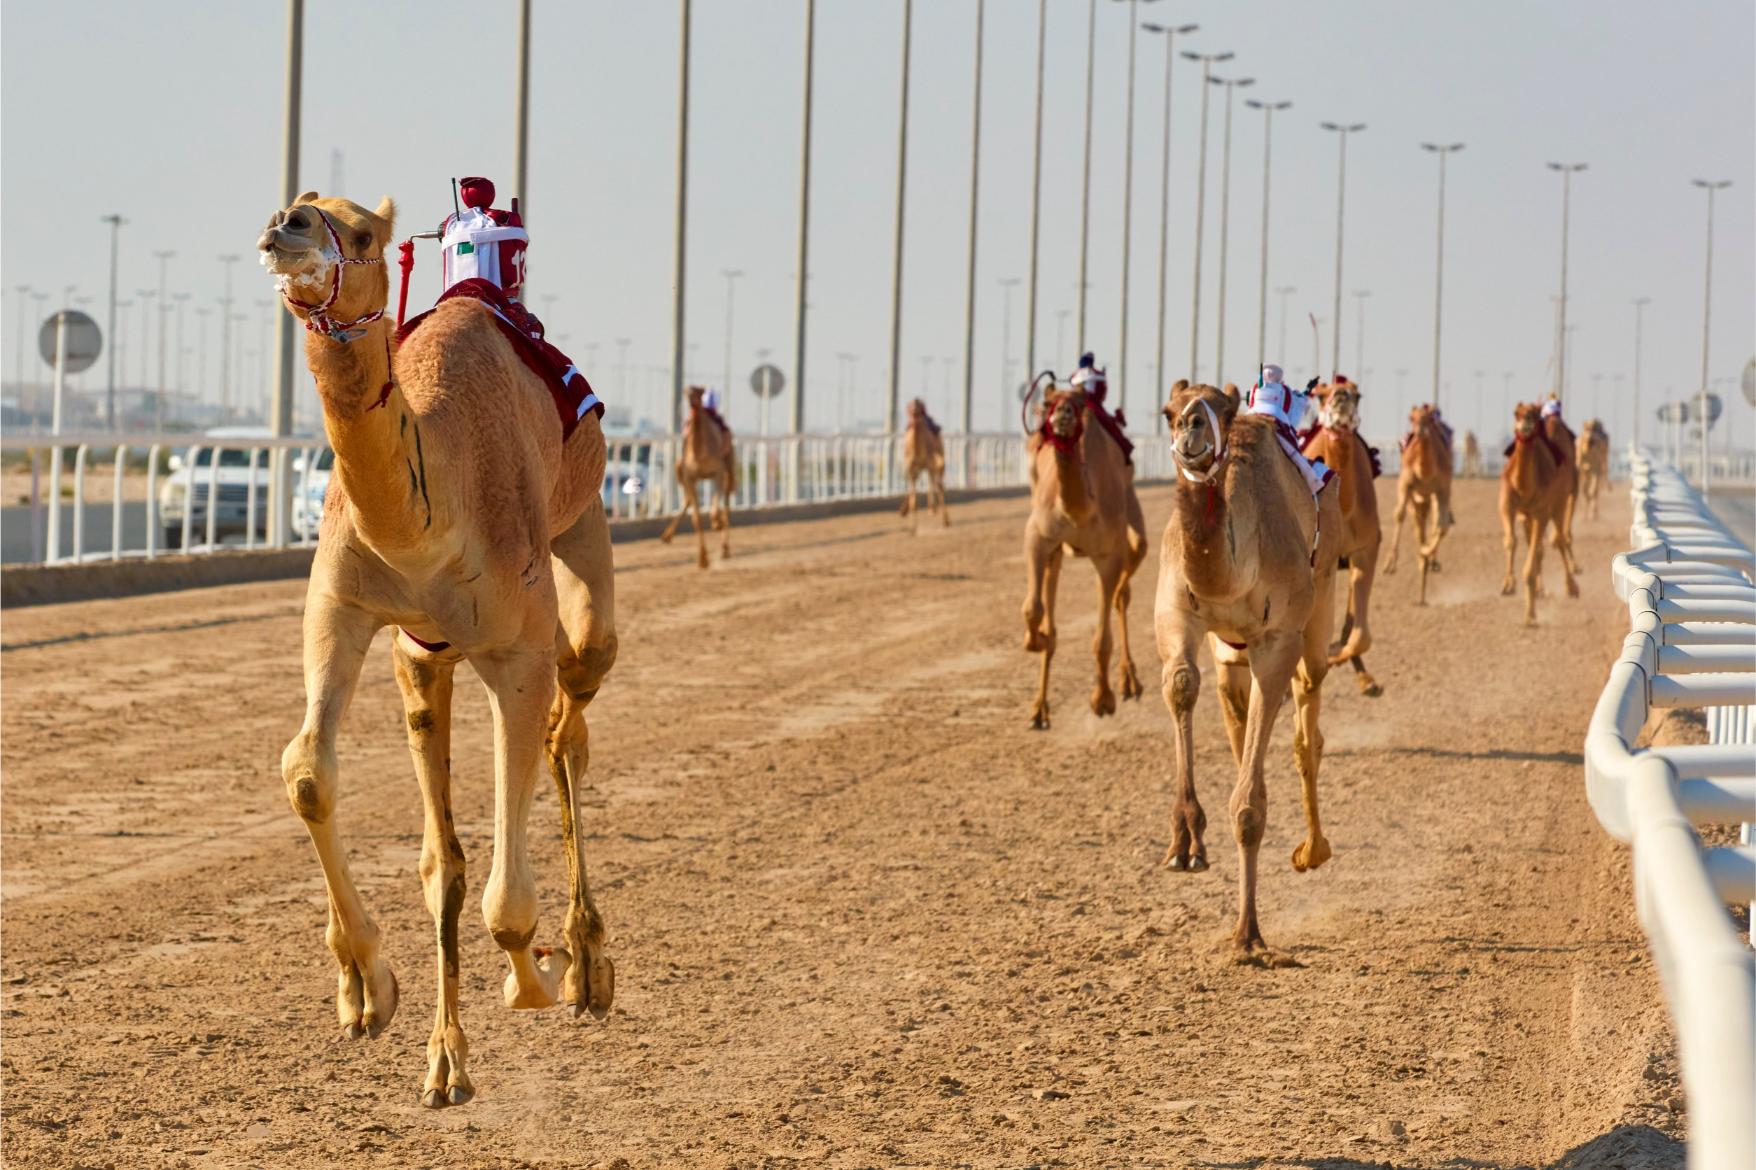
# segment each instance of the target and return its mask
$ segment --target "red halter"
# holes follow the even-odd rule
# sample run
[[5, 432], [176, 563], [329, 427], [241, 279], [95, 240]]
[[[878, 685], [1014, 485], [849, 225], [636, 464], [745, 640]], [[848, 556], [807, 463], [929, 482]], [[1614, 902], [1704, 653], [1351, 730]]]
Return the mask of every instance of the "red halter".
[[364, 335], [364, 331], [352, 332], [362, 326], [384, 317], [383, 308], [349, 322], [336, 322], [328, 315], [328, 311], [338, 298], [342, 284], [343, 266], [351, 264], [364, 265], [383, 264], [382, 257], [363, 259], [350, 258], [345, 254], [337, 231], [327, 215], [314, 205], [307, 205], [317, 214], [329, 234], [335, 253], [335, 262], [330, 290], [323, 302], [316, 306], [309, 306], [295, 300], [283, 286], [282, 295], [289, 308], [306, 310], [307, 315], [305, 326], [308, 331], [318, 332], [344, 344]]

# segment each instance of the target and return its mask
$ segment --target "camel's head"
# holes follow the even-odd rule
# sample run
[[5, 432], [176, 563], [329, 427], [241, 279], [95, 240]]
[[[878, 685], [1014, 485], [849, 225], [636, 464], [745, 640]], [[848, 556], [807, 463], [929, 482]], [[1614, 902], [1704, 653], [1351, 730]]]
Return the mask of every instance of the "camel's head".
[[1239, 409], [1239, 396], [1235, 385], [1223, 390], [1207, 385], [1193, 385], [1184, 378], [1174, 384], [1170, 401], [1164, 410], [1171, 432], [1174, 458], [1184, 470], [1198, 476], [1211, 470], [1224, 456], [1226, 435]]
[[1408, 418], [1410, 429], [1417, 433], [1425, 426], [1435, 421], [1436, 411], [1433, 405], [1429, 403], [1420, 403], [1411, 407]]
[[1318, 403], [1319, 416], [1325, 426], [1339, 430], [1357, 430], [1360, 422], [1360, 391], [1358, 385], [1344, 378], [1336, 383], [1320, 385], [1312, 392]]
[[923, 400], [917, 397], [910, 400], [907, 406], [907, 413], [910, 419], [918, 419], [924, 417], [927, 413]]
[[1070, 389], [1051, 395], [1044, 404], [1048, 428], [1056, 437], [1070, 442], [1081, 433], [1087, 401], [1085, 391], [1078, 389]]
[[691, 410], [698, 410], [702, 407], [705, 392], [705, 388], [700, 385], [689, 385], [685, 391], [687, 404]]
[[1520, 439], [1528, 439], [1541, 429], [1541, 408], [1533, 403], [1518, 403], [1514, 411], [1514, 432]]
[[393, 236], [395, 205], [387, 196], [373, 212], [342, 198], [319, 198], [315, 191], [302, 194], [291, 206], [273, 214], [258, 241], [261, 264], [270, 272], [289, 309], [302, 320], [310, 320], [313, 312], [336, 322], [357, 321], [383, 309], [387, 301], [389, 284], [383, 255]]

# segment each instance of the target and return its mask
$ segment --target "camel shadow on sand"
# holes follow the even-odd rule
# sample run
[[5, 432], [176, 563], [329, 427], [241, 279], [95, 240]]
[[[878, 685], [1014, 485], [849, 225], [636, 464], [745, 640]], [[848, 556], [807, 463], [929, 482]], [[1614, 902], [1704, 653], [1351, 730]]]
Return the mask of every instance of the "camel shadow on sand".
[[[1575, 1146], [1550, 1163], [1487, 1161], [1460, 1155], [1434, 1164], [1452, 1170], [1672, 1170], [1685, 1164], [1685, 1144], [1646, 1124], [1622, 1125]], [[1392, 1170], [1400, 1164], [1394, 1157], [1384, 1160], [1313, 1157], [1201, 1162], [1193, 1163], [1207, 1170]]]

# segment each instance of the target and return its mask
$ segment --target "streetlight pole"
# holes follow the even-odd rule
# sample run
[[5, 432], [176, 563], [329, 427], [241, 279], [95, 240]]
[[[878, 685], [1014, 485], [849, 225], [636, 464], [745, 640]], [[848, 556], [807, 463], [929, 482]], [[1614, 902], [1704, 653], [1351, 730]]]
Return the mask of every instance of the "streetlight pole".
[[[1333, 308], [1331, 366], [1332, 373], [1339, 369], [1340, 363], [1341, 306], [1343, 261], [1343, 229], [1344, 219], [1346, 146], [1349, 135], [1365, 129], [1365, 123], [1343, 125], [1324, 121], [1321, 128], [1338, 133], [1339, 152], [1336, 253]], [[1322, 376], [1320, 369], [1317, 376]]]
[[[1124, 173], [1124, 194], [1120, 315], [1120, 341], [1117, 362], [1119, 381], [1117, 406], [1119, 410], [1125, 407], [1130, 383], [1127, 370], [1129, 293], [1131, 280], [1131, 238], [1136, 52], [1138, 0], [1127, 0], [1129, 7], [1128, 69], [1127, 80], [1127, 111], [1125, 124]], [[1086, 186], [1089, 191], [1089, 138]], [[1089, 85], [1088, 79], [1088, 129], [1090, 120]], [[1081, 280], [1085, 276], [1082, 265]]]
[[674, 276], [672, 358], [672, 400], [669, 412], [672, 432], [681, 435], [684, 423], [683, 370], [685, 359], [685, 293], [690, 62], [691, 0], [680, 0], [680, 31], [677, 180], [674, 240]]
[[148, 382], [148, 368], [151, 328], [151, 307], [158, 294], [154, 289], [137, 289], [135, 295], [142, 309], [139, 370], [140, 374], [139, 388], [144, 389]]
[[1642, 366], [1643, 317], [1644, 307], [1651, 302], [1649, 297], [1639, 297], [1632, 302], [1636, 310], [1635, 351], [1633, 382], [1633, 399], [1632, 442], [1638, 449], [1640, 438], [1640, 405]]
[[[964, 385], [960, 428], [965, 435], [970, 434], [973, 402], [973, 370], [976, 303], [976, 275], [978, 232], [978, 205], [985, 0], [978, 0], [976, 10], [974, 78], [972, 108], [972, 140], [965, 337], [964, 356]], [[967, 480], [970, 470], [968, 462], [970, 451], [966, 443], [966, 462], [963, 474]]]
[[[795, 311], [796, 331], [791, 428], [794, 435], [803, 431], [808, 305], [808, 253], [814, 69], [815, 0], [806, 0], [804, 83], [800, 192], [800, 216], [797, 267], [798, 277]], [[789, 476], [797, 483], [800, 447], [796, 444], [790, 448]]]
[[1586, 163], [1568, 164], [1549, 162], [1548, 168], [1563, 174], [1563, 212], [1561, 250], [1561, 282], [1557, 313], [1556, 361], [1557, 365], [1556, 391], [1564, 399], [1567, 393], [1566, 365], [1568, 261], [1570, 206], [1570, 183], [1572, 174], [1587, 168]]
[[1044, 69], [1046, 49], [1046, 16], [1047, 0], [1039, 0], [1038, 54], [1037, 58], [1035, 120], [1032, 167], [1031, 225], [1028, 283], [1026, 341], [1026, 379], [1034, 378], [1038, 289], [1040, 227], [1041, 164], [1043, 126]]
[[732, 392], [733, 348], [733, 313], [735, 286], [734, 282], [745, 274], [743, 270], [733, 269], [723, 269], [721, 274], [726, 280], [726, 309], [725, 350], [722, 391], [727, 397], [729, 410], [729, 398]]
[[[912, 18], [912, 0], [904, 0], [895, 234], [894, 246], [890, 362], [885, 434], [892, 439], [896, 437], [900, 390], [900, 377], [906, 177]], [[887, 489], [891, 481], [897, 446], [893, 441], [885, 444], [884, 483]]]
[[1190, 359], [1189, 377], [1199, 382], [1199, 340], [1200, 298], [1204, 227], [1205, 183], [1209, 95], [1212, 64], [1229, 60], [1234, 56], [1231, 52], [1203, 54], [1185, 50], [1182, 54], [1185, 59], [1200, 61], [1203, 67], [1202, 98], [1197, 194], [1196, 237], [1195, 236]]
[[1706, 261], [1705, 265], [1703, 331], [1700, 394], [1701, 456], [1701, 491], [1704, 499], [1709, 495], [1710, 489], [1708, 428], [1710, 420], [1708, 406], [1710, 321], [1711, 323], [1714, 204], [1716, 192], [1731, 185], [1731, 180], [1713, 181], [1694, 179], [1691, 184], [1707, 191]]
[[221, 334], [221, 399], [225, 418], [229, 421], [233, 407], [231, 379], [231, 326], [233, 301], [232, 280], [232, 266], [240, 257], [234, 254], [218, 256], [225, 270], [224, 295], [220, 302], [222, 309]]
[[[1271, 175], [1272, 118], [1274, 113], [1291, 107], [1291, 101], [1269, 102], [1246, 99], [1246, 106], [1264, 112], [1264, 163], [1259, 278], [1259, 325], [1256, 350], [1257, 374], [1266, 362], [1265, 344], [1268, 285], [1268, 271]], [[1283, 338], [1282, 345], [1284, 350], [1284, 304], [1283, 300]]]
[[1465, 148], [1462, 142], [1445, 145], [1423, 142], [1422, 149], [1438, 155], [1439, 167], [1437, 246], [1435, 277], [1433, 404], [1437, 407], [1439, 403], [1441, 383], [1441, 342], [1446, 170], [1448, 155]]
[[[281, 187], [283, 208], [291, 205], [301, 192], [299, 179], [302, 94], [302, 56], [304, 0], [288, 0], [288, 17], [285, 74]], [[295, 318], [289, 313], [281, 313], [275, 330], [272, 434], [280, 438], [291, 434], [294, 420], [294, 366], [296, 347]], [[275, 547], [284, 547], [291, 534], [292, 502], [292, 460], [283, 449], [270, 452], [271, 487], [268, 542]]]
[[[1163, 138], [1161, 152], [1161, 208], [1156, 357], [1156, 398], [1159, 405], [1166, 403], [1164, 383], [1165, 375], [1166, 296], [1168, 257], [1168, 226], [1172, 93], [1171, 81], [1176, 53], [1174, 48], [1176, 37], [1197, 30], [1198, 25], [1192, 23], [1173, 27], [1148, 22], [1141, 25], [1148, 33], [1161, 34], [1165, 37], [1166, 53], [1165, 66]], [[1162, 432], [1165, 419], [1160, 411], [1154, 409], [1155, 431]]]
[[1254, 78], [1231, 79], [1209, 78], [1210, 83], [1225, 87], [1226, 101], [1222, 156], [1222, 192], [1219, 284], [1217, 309], [1216, 384], [1224, 385], [1225, 321], [1229, 242], [1229, 185], [1231, 154], [1233, 99], [1234, 89], [1254, 84]]
[[529, 197], [527, 178], [529, 108], [529, 59], [531, 0], [519, 0], [519, 10], [516, 70], [514, 191], [520, 201], [520, 216], [525, 223], [529, 222]]
[[1083, 354], [1086, 341], [1089, 222], [1091, 171], [1091, 149], [1094, 95], [1096, 0], [1088, 0], [1088, 37], [1087, 76], [1083, 151], [1079, 272], [1080, 289], [1077, 305], [1077, 327], [1078, 347]]
[[1353, 294], [1357, 301], [1357, 324], [1355, 365], [1361, 372], [1360, 376], [1364, 377], [1363, 368], [1364, 364], [1363, 355], [1365, 301], [1371, 294], [1370, 290], [1355, 290]]
[[1001, 406], [1003, 420], [1005, 415], [1005, 411], [1010, 402], [1011, 386], [1009, 375], [1009, 367], [1011, 358], [1010, 339], [1013, 289], [1022, 282], [1021, 278], [1001, 278], [999, 282], [1004, 291], [1003, 331], [1001, 372], [1002, 384]]
[[17, 343], [15, 350], [15, 374], [16, 390], [22, 407], [24, 399], [24, 357], [26, 350], [26, 338], [28, 311], [31, 299], [32, 287], [27, 284], [13, 286], [19, 295]]
[[106, 348], [107, 378], [106, 417], [108, 429], [116, 430], [116, 351], [115, 340], [117, 328], [117, 285], [119, 230], [126, 221], [119, 213], [100, 217], [100, 221], [111, 225], [111, 244], [107, 334], [110, 343]]
[[167, 388], [167, 364], [166, 353], [168, 318], [171, 309], [167, 287], [167, 263], [176, 253], [170, 249], [153, 252], [159, 263], [158, 303], [159, 307], [159, 357], [157, 373], [157, 392], [155, 396], [155, 429], [162, 432], [165, 425], [164, 400]]

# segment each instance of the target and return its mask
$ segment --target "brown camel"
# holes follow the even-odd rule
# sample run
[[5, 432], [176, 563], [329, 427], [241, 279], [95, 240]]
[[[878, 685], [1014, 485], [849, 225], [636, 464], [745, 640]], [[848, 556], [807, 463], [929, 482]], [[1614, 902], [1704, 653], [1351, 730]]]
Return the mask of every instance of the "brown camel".
[[930, 511], [940, 515], [944, 527], [950, 524], [944, 489], [945, 456], [943, 439], [928, 415], [922, 399], [916, 398], [909, 403], [907, 426], [902, 440], [903, 462], [906, 469], [908, 492], [900, 508], [901, 514], [908, 518], [911, 534], [917, 530], [918, 508], [916, 490], [917, 479], [924, 473], [928, 476], [927, 504]]
[[[1565, 560], [1568, 573], [1577, 574], [1579, 570], [1571, 554], [1573, 519], [1580, 489], [1580, 477], [1575, 434], [1556, 410], [1542, 419], [1540, 424], [1549, 440], [1559, 452], [1562, 461], [1557, 473], [1565, 485], [1566, 503], [1562, 516], [1555, 526], [1553, 542], [1558, 554]], [[1552, 394], [1549, 401], [1559, 403]], [[1542, 587], [1539, 577], [1538, 588], [1540, 594]]]
[[1265, 759], [1275, 719], [1291, 684], [1295, 707], [1294, 754], [1307, 824], [1306, 839], [1293, 851], [1292, 864], [1299, 872], [1319, 866], [1332, 854], [1319, 819], [1317, 784], [1323, 741], [1319, 725], [1321, 687], [1328, 670], [1336, 563], [1348, 529], [1333, 483], [1314, 499], [1302, 475], [1280, 446], [1272, 418], [1238, 413], [1237, 394], [1178, 381], [1166, 411], [1180, 474], [1162, 546], [1155, 619], [1165, 701], [1173, 717], [1176, 787], [1165, 863], [1174, 870], [1205, 870], [1204, 815], [1195, 787], [1192, 717], [1201, 683], [1197, 651], [1208, 634], [1218, 674], [1221, 705], [1238, 773], [1228, 807], [1240, 855], [1241, 905], [1232, 941], [1241, 959], [1273, 963], [1259, 929], [1256, 905], [1257, 859], [1266, 824]]
[[1500, 593], [1510, 596], [1515, 592], [1513, 571], [1517, 519], [1523, 517], [1528, 551], [1523, 575], [1526, 597], [1525, 625], [1535, 625], [1543, 555], [1542, 542], [1545, 525], [1556, 525], [1556, 546], [1561, 552], [1562, 569], [1568, 597], [1579, 597], [1572, 561], [1570, 543], [1561, 526], [1571, 501], [1565, 454], [1545, 433], [1538, 406], [1523, 402], [1515, 408], [1514, 440], [1501, 475], [1499, 508], [1507, 563]]
[[1133, 482], [1133, 470], [1118, 444], [1097, 424], [1083, 390], [1065, 390], [1048, 394], [1041, 427], [1029, 439], [1032, 508], [1023, 532], [1028, 579], [1023, 614], [1027, 629], [1025, 650], [1040, 653], [1040, 674], [1031, 727], [1038, 730], [1050, 727], [1049, 676], [1056, 645], [1055, 602], [1064, 550], [1090, 559], [1098, 576], [1099, 622], [1093, 645], [1097, 671], [1089, 706], [1100, 717], [1115, 713], [1117, 700], [1109, 682], [1112, 607], [1119, 626], [1121, 692], [1124, 699], [1138, 698], [1143, 692], [1130, 650], [1127, 620], [1132, 578], [1147, 553], [1144, 516]]
[[1465, 477], [1476, 478], [1483, 475], [1483, 463], [1479, 441], [1473, 430], [1465, 431], [1463, 442], [1463, 473]]
[[1601, 421], [1595, 418], [1585, 422], [1576, 449], [1579, 477], [1579, 489], [1585, 500], [1589, 519], [1595, 520], [1599, 513], [1598, 496], [1608, 479], [1609, 437]]
[[[1393, 538], [1384, 571], [1388, 576], [1396, 571], [1403, 520], [1412, 511], [1420, 561], [1418, 604], [1425, 605], [1428, 572], [1438, 568], [1437, 550], [1454, 521], [1449, 505], [1453, 475], [1453, 460], [1450, 446], [1431, 404], [1420, 404], [1411, 409], [1409, 418], [1412, 435], [1402, 452]], [[1429, 519], [1435, 526], [1430, 544], [1428, 540]]]
[[[550, 393], [503, 336], [490, 309], [475, 300], [448, 300], [399, 347], [384, 312], [387, 290], [383, 253], [392, 237], [394, 206], [388, 198], [374, 211], [311, 191], [271, 218], [257, 245], [294, 316], [307, 322], [306, 357], [315, 379], [335, 460], [303, 614], [306, 718], [281, 760], [289, 801], [307, 827], [327, 883], [330, 917], [326, 940], [338, 963], [337, 1014], [347, 1037], [378, 1036], [395, 1014], [400, 992], [375, 924], [354, 885], [338, 823], [337, 731], [373, 638], [385, 626], [401, 627], [391, 647], [426, 817], [419, 869], [436, 932], [438, 995], [421, 1102], [430, 1107], [463, 1103], [473, 1095], [459, 1010], [458, 920], [465, 894], [465, 858], [453, 825], [450, 790], [450, 708], [454, 667], [466, 658], [490, 694], [495, 734], [495, 849], [481, 904], [488, 931], [510, 960], [503, 998], [510, 1009], [539, 1009], [561, 1000], [601, 1018], [611, 1007], [615, 972], [604, 946], [604, 925], [588, 891], [578, 803], [588, 755], [584, 712], [617, 656], [611, 546], [600, 494], [606, 451], [597, 418], [589, 412], [564, 441]], [[538, 903], [525, 832], [540, 758], [546, 756], [557, 787], [570, 887], [563, 948], [536, 947]]]
[[1372, 452], [1359, 434], [1360, 392], [1358, 385], [1345, 380], [1333, 385], [1319, 385], [1315, 390], [1321, 425], [1303, 448], [1308, 459], [1321, 460], [1338, 474], [1332, 490], [1338, 495], [1344, 529], [1339, 544], [1340, 566], [1349, 570], [1346, 612], [1340, 636], [1330, 648], [1329, 666], [1351, 663], [1361, 693], [1378, 698], [1383, 690], [1366, 668], [1362, 657], [1372, 644], [1369, 622], [1369, 606], [1382, 538], [1374, 480], [1376, 474]]
[[710, 525], [721, 533], [721, 559], [729, 558], [730, 500], [736, 489], [736, 462], [732, 435], [703, 405], [704, 387], [691, 385], [687, 390], [688, 411], [676, 477], [682, 489], [682, 503], [677, 513], [660, 535], [661, 542], [670, 543], [685, 513], [689, 514], [698, 543], [698, 568], [709, 568], [707, 543], [700, 516], [698, 487], [703, 481], [713, 484], [715, 496], [710, 511]]

